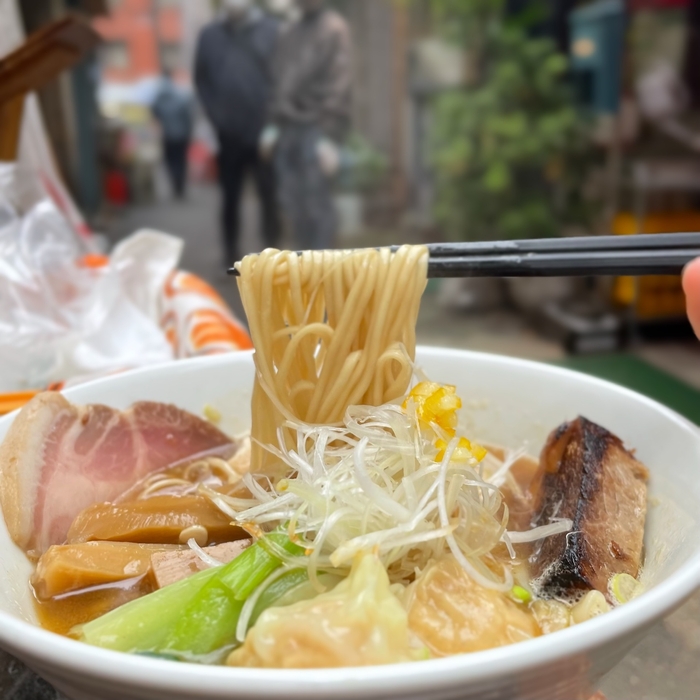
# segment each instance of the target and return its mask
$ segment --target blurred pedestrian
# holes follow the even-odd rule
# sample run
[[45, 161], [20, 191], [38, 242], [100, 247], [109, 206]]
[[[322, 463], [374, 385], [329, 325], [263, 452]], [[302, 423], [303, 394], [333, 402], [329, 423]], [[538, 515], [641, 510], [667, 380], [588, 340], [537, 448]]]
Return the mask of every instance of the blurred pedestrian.
[[298, 19], [299, 11], [297, 6], [294, 0], [266, 0], [266, 7], [269, 13], [278, 20], [279, 25], [282, 31], [287, 29]]
[[274, 156], [281, 205], [293, 231], [295, 246], [301, 249], [319, 249], [332, 248], [335, 242], [337, 222], [332, 189], [333, 179], [340, 165], [340, 144], [350, 125], [352, 76], [352, 42], [350, 28], [341, 15], [327, 7], [325, 0], [297, 0], [302, 15], [280, 38], [275, 59], [275, 91], [272, 103], [270, 125], [266, 128], [261, 141], [261, 152], [267, 157]]
[[171, 183], [174, 196], [179, 199], [185, 198], [188, 168], [187, 158], [193, 130], [193, 102], [190, 96], [182, 89], [175, 84], [171, 72], [167, 70], [163, 72], [161, 84], [152, 107], [153, 115], [161, 125], [163, 155]]
[[253, 0], [222, 0], [222, 16], [205, 28], [200, 35], [196, 54], [195, 83], [203, 107], [217, 134], [219, 150], [219, 178], [223, 193], [222, 226], [226, 268], [240, 258], [241, 203], [246, 176], [253, 175], [262, 211], [262, 228], [265, 246], [272, 247], [277, 245], [279, 229], [273, 170], [260, 156], [258, 142], [265, 124], [271, 95], [272, 57], [278, 34], [276, 21], [261, 10]]

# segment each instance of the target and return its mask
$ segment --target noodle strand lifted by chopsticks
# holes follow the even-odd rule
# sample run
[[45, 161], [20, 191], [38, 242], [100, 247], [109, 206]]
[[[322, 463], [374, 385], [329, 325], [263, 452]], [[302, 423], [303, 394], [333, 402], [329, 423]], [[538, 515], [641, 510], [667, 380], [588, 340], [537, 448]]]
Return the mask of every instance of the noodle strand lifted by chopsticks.
[[[278, 429], [286, 422], [328, 425], [340, 423], [350, 405], [378, 406], [402, 397], [409, 388], [415, 356], [415, 329], [421, 298], [427, 282], [428, 250], [421, 246], [405, 246], [396, 251], [380, 250], [307, 252], [302, 254], [272, 250], [244, 258], [239, 267], [239, 286], [255, 349], [256, 378], [252, 404], [252, 472], [279, 478], [288, 468], [264, 446], [278, 445]], [[290, 448], [297, 438], [290, 428], [282, 427], [282, 437]]]

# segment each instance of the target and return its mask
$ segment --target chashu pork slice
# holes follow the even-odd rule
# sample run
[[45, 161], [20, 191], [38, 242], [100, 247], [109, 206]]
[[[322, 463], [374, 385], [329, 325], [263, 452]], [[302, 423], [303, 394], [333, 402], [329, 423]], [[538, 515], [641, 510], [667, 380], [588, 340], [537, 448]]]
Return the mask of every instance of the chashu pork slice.
[[531, 574], [539, 594], [548, 597], [570, 599], [595, 588], [609, 598], [608, 583], [611, 576], [622, 572], [637, 578], [640, 569], [647, 507], [647, 491], [648, 471], [624, 446], [618, 437], [583, 417], [561, 426], [550, 437], [541, 454], [538, 497], [534, 512], [533, 526], [547, 525], [555, 518], [568, 518], [574, 522], [570, 533], [545, 538], [536, 544], [531, 560]]
[[63, 542], [73, 521], [79, 513], [92, 504], [113, 500], [146, 475], [199, 455], [214, 453], [231, 456], [237, 447], [232, 440], [210, 423], [174, 406], [150, 402], [139, 402], [124, 412], [101, 405], [73, 406], [58, 392], [46, 392], [35, 397], [17, 416], [0, 447], [0, 503], [10, 534], [17, 545], [33, 556], [39, 556], [51, 546]]

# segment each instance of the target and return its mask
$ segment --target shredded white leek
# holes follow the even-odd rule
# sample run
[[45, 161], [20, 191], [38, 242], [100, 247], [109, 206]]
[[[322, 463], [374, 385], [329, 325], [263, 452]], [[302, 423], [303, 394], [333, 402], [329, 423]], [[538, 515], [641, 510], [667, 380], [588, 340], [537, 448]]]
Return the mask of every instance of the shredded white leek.
[[525, 543], [529, 543], [555, 535], [569, 532], [573, 525], [573, 521], [569, 519], [560, 519], [556, 522], [553, 522], [547, 525], [541, 526], [525, 532], [515, 532], [509, 531], [506, 534], [511, 543], [516, 544]]
[[427, 426], [419, 421], [414, 411], [390, 403], [381, 407], [350, 407], [342, 426], [315, 426], [289, 421], [283, 426], [296, 432], [296, 446], [292, 450], [280, 439], [279, 446], [267, 448], [288, 466], [291, 477], [274, 484], [247, 474], [242, 481], [251, 494], [251, 498], [231, 497], [203, 489], [214, 503], [243, 527], [289, 523], [290, 536], [307, 549], [305, 558], [281, 553], [288, 565], [308, 567], [310, 582], [317, 584], [319, 571], [349, 568], [357, 553], [376, 550], [395, 583], [408, 582], [431, 561], [451, 553], [470, 576], [482, 585], [507, 592], [514, 583], [508, 566], [499, 565], [492, 556], [493, 549], [503, 541], [514, 556], [513, 543], [529, 542], [571, 529], [571, 522], [561, 521], [524, 533], [507, 532], [508, 510], [498, 489], [520, 454], [512, 454], [499, 469], [482, 470], [475, 458], [458, 462], [451, 459], [459, 440], [452, 440], [439, 463], [435, 443], [445, 435], [439, 425]]

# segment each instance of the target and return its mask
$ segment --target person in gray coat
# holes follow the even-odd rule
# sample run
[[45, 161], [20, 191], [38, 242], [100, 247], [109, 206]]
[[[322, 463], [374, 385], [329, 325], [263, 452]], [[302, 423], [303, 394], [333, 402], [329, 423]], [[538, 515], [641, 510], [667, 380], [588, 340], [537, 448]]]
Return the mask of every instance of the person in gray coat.
[[325, 249], [334, 247], [337, 223], [333, 199], [333, 180], [340, 164], [340, 145], [349, 130], [351, 112], [352, 64], [352, 40], [349, 25], [341, 15], [327, 7], [324, 0], [298, 0], [302, 15], [280, 38], [275, 59], [275, 87], [270, 114], [270, 122], [261, 139], [261, 150], [269, 158], [274, 157], [282, 211], [290, 223], [296, 247], [300, 249]]

